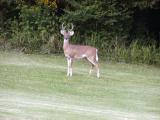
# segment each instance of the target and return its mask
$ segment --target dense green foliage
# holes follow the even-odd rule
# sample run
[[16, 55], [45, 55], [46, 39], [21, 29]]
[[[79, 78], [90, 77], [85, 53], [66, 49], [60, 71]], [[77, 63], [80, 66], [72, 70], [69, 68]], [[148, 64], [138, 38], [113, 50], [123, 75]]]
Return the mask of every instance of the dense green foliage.
[[66, 23], [71, 22], [75, 25], [75, 34], [71, 41], [73, 43], [80, 44], [84, 44], [96, 46], [99, 50], [101, 56], [105, 58], [114, 60], [119, 61], [144, 63], [151, 64], [160, 64], [160, 55], [159, 42], [157, 42], [153, 33], [149, 32], [145, 27], [140, 24], [139, 30], [133, 28], [137, 24], [134, 18], [137, 10], [152, 9], [159, 9], [156, 5], [158, 1], [156, 0], [145, 0], [139, 1], [135, 0], [131, 1], [109, 0], [110, 1], [102, 0], [85, 0], [81, 1], [75, 0], [60, 0], [49, 2], [49, 0], [29, 0], [31, 1], [23, 0], [13, 0], [9, 1], [1, 0], [0, 3], [0, 7], [3, 9], [0, 12], [0, 42], [1, 48], [6, 49], [17, 49], [29, 53], [34, 51], [38, 51], [44, 53], [57, 53], [62, 52], [62, 45], [63, 41], [61, 36], [59, 32], [61, 23], [66, 21]]

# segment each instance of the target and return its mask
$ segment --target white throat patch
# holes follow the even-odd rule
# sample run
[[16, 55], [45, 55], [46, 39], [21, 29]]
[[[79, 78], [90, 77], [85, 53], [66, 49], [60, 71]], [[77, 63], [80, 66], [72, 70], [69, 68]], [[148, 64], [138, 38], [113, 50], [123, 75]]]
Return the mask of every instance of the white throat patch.
[[69, 41], [69, 39], [64, 39], [64, 43]]

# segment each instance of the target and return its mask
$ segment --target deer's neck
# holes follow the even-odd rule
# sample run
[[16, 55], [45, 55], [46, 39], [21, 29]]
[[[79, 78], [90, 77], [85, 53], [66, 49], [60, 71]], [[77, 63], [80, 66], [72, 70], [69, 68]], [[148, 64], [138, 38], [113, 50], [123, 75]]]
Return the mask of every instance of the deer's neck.
[[64, 51], [69, 45], [69, 39], [64, 39], [63, 46]]

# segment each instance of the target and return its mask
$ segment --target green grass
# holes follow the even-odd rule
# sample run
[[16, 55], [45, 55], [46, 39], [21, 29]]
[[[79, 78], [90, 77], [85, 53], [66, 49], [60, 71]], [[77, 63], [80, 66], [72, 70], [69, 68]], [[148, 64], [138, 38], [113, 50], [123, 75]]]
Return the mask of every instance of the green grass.
[[86, 61], [75, 61], [73, 68], [73, 77], [66, 77], [66, 61], [64, 56], [56, 55], [33, 55], [11, 52], [0, 52], [0, 120], [160, 120], [160, 68], [144, 65], [135, 65], [120, 63], [115, 63], [104, 61], [100, 61], [101, 71], [101, 78], [97, 79], [95, 74], [91, 75], [88, 75], [90, 66]]

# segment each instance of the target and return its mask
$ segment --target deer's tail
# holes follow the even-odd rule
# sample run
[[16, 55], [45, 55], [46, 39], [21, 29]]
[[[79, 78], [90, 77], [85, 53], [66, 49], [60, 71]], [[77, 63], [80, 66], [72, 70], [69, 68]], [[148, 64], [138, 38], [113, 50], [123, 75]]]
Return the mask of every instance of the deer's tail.
[[96, 48], [96, 60], [98, 63], [98, 50]]

